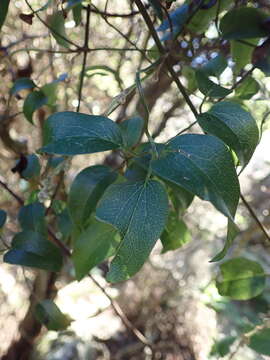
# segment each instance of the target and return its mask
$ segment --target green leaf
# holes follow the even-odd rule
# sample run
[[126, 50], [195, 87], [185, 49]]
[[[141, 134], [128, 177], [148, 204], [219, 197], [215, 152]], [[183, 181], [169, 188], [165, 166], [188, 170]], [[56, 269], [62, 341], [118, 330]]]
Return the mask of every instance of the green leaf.
[[0, 229], [5, 225], [7, 217], [7, 214], [4, 210], [0, 209]]
[[107, 189], [98, 206], [96, 213], [97, 218], [112, 225], [119, 230], [122, 240], [117, 250], [116, 255], [113, 260], [107, 278], [108, 282], [116, 282], [126, 280], [135, 274], [143, 265], [162, 232], [166, 223], [168, 210], [168, 201], [166, 191], [162, 184], [154, 180], [150, 180], [146, 182], [141, 181], [137, 182], [126, 182], [112, 185]]
[[23, 112], [26, 118], [29, 122], [33, 124], [33, 113], [38, 109], [44, 105], [47, 104], [48, 100], [48, 99], [42, 91], [33, 91], [27, 96], [24, 102], [23, 108]]
[[38, 321], [44, 325], [49, 330], [58, 331], [62, 331], [68, 328], [69, 325], [71, 324], [72, 320], [68, 315], [63, 314], [56, 304], [51, 300], [49, 299], [45, 299], [37, 304], [34, 312], [36, 317]]
[[45, 234], [47, 233], [46, 229], [45, 218], [45, 208], [41, 203], [37, 202], [36, 202], [25, 206], [21, 207], [18, 215], [18, 220], [23, 231], [24, 230], [30, 230], [41, 234]]
[[79, 173], [74, 180], [71, 186], [68, 199], [68, 207], [71, 217], [73, 221], [77, 226], [82, 227], [87, 224], [91, 214], [95, 209], [98, 202], [107, 187], [115, 181], [118, 175], [108, 167], [100, 165], [97, 165], [86, 168]]
[[57, 217], [57, 221], [58, 227], [62, 235], [63, 241], [66, 241], [69, 236], [71, 236], [73, 228], [73, 223], [70, 216], [68, 209], [64, 209]]
[[1, 0], [0, 11], [0, 30], [5, 21], [8, 11], [8, 9], [10, 1], [8, 0]]
[[214, 343], [210, 353], [210, 356], [219, 355], [217, 356], [223, 357], [230, 353], [231, 346], [235, 341], [238, 338], [235, 336], [228, 336]]
[[227, 252], [231, 246], [234, 240], [239, 233], [240, 231], [239, 229], [234, 222], [229, 219], [228, 220], [227, 231], [227, 235], [226, 239], [225, 244], [222, 250], [209, 261], [212, 262], [216, 262], [221, 260], [226, 256]]
[[262, 330], [257, 332], [249, 338], [249, 342], [248, 346], [252, 349], [258, 353], [263, 355], [270, 356], [270, 347], [269, 343], [270, 335], [270, 328], [266, 328]]
[[61, 75], [56, 79], [50, 83], [46, 84], [41, 87], [41, 90], [47, 98], [47, 104], [52, 106], [56, 104], [55, 103], [57, 99], [57, 87], [59, 83], [64, 81], [67, 77], [67, 73], [64, 73]]
[[68, 155], [86, 154], [116, 149], [122, 146], [122, 137], [120, 129], [117, 124], [108, 118], [101, 116], [88, 115], [80, 113], [70, 112], [59, 112], [50, 116], [45, 123], [44, 130], [44, 146], [40, 151], [53, 154]]
[[249, 161], [259, 141], [259, 131], [256, 122], [250, 113], [246, 111], [239, 105], [235, 103], [227, 101], [221, 102], [214, 105], [209, 111], [198, 116], [198, 121], [203, 130], [218, 137], [234, 150], [242, 164], [246, 165]]
[[210, 60], [200, 69], [204, 74], [208, 76], [212, 76], [219, 77], [222, 73], [227, 67], [227, 60], [221, 53]]
[[116, 248], [120, 241], [120, 237], [115, 228], [108, 224], [92, 219], [92, 221], [85, 231], [81, 232], [79, 236], [75, 241], [74, 252], [73, 250], [72, 258], [75, 268], [76, 278], [79, 282], [90, 270], [109, 257], [114, 255]]
[[133, 117], [119, 124], [122, 132], [123, 141], [126, 147], [131, 147], [137, 144], [141, 138], [144, 126], [144, 120], [140, 117]]
[[221, 275], [221, 279], [217, 279], [216, 285], [218, 290], [219, 294], [223, 296], [227, 296], [235, 300], [247, 300], [255, 297], [262, 293], [265, 287], [265, 283], [266, 279], [264, 271], [260, 264], [254, 261], [253, 261], [240, 257], [234, 258], [223, 263], [220, 267]]
[[251, 98], [256, 94], [257, 94], [260, 89], [260, 85], [252, 76], [245, 78], [243, 82], [238, 86], [235, 92], [235, 94], [239, 99], [243, 100], [247, 100]]
[[178, 214], [173, 211], [169, 212], [169, 216], [167, 224], [160, 238], [163, 246], [162, 254], [168, 251], [178, 249], [191, 240], [191, 235], [186, 225], [183, 220], [179, 219]]
[[224, 17], [221, 20], [220, 24], [220, 28], [222, 35], [225, 39], [235, 39], [233, 40], [242, 39], [257, 38], [261, 37], [265, 37], [269, 35], [267, 28], [263, 26], [264, 21], [270, 16], [258, 9], [250, 7], [241, 7], [243, 8], [234, 9], [226, 13]]
[[123, 82], [119, 75], [119, 72], [110, 67], [106, 65], [96, 65], [92, 66], [86, 67], [85, 71], [85, 75], [88, 77], [91, 77], [98, 74], [99, 75], [105, 76], [111, 74], [113, 75], [118, 84], [123, 85]]
[[58, 11], [50, 16], [49, 19], [48, 24], [50, 27], [52, 36], [54, 37], [58, 44], [68, 49], [69, 45], [68, 41], [66, 41], [67, 37], [65, 30], [65, 20], [62, 12]]
[[187, 89], [192, 93], [196, 91], [197, 89], [196, 73], [195, 69], [194, 69], [190, 66], [184, 65], [182, 68], [182, 74], [185, 78], [187, 83]]
[[196, 70], [196, 79], [198, 86], [199, 90], [205, 95], [214, 98], [221, 98], [225, 97], [232, 92], [231, 90], [223, 87], [215, 83], [211, 80], [205, 74], [205, 73], [200, 70]]
[[218, 0], [215, 5], [207, 9], [199, 9], [191, 19], [187, 26], [187, 29], [195, 33], [200, 34], [207, 30], [212, 20], [214, 20], [219, 10], [219, 13], [226, 9], [231, 5], [232, 1], [233, 0]]
[[27, 78], [18, 78], [14, 83], [10, 91], [11, 94], [13, 95], [17, 93], [22, 90], [27, 89], [32, 89], [36, 87], [36, 85], [31, 79]]
[[83, 8], [82, 4], [78, 3], [80, 4], [78, 4], [72, 8], [73, 18], [75, 23], [75, 27], [76, 26], [80, 25], [82, 18], [82, 12]]
[[35, 154], [31, 154], [26, 156], [27, 161], [27, 165], [25, 169], [21, 172], [21, 176], [28, 180], [39, 176], [41, 168], [39, 161], [39, 159]]
[[[233, 221], [239, 199], [240, 192], [238, 179], [236, 174], [232, 157], [229, 150], [224, 143], [214, 136], [195, 134], [184, 134], [176, 137], [169, 141], [167, 146], [161, 145], [157, 146], [160, 154], [158, 159], [151, 162], [151, 167], [154, 174], [176, 185], [180, 186], [204, 200], [210, 201], [218, 210]], [[141, 165], [148, 168], [149, 158], [143, 158], [136, 159]]]
[[163, 19], [163, 13], [162, 8], [160, 4], [159, 0], [149, 0], [150, 5], [151, 5], [155, 12], [158, 18], [162, 21]]
[[26, 230], [15, 235], [12, 242], [12, 249], [7, 252], [4, 256], [4, 262], [11, 264], [19, 265], [47, 270], [48, 271], [57, 272], [61, 270], [63, 259], [59, 248], [49, 241], [42, 235], [40, 233], [29, 230]]
[[250, 64], [252, 60], [252, 55], [254, 48], [257, 44], [258, 43], [258, 39], [247, 39], [246, 41], [252, 45], [248, 45], [236, 40], [232, 40], [230, 43], [232, 59], [235, 62], [234, 71], [237, 75], [247, 64]]
[[185, 189], [175, 185], [171, 183], [168, 183], [169, 187], [168, 190], [168, 194], [174, 207], [174, 208], [179, 215], [181, 215], [185, 212], [192, 202], [194, 198], [194, 194], [191, 193]]

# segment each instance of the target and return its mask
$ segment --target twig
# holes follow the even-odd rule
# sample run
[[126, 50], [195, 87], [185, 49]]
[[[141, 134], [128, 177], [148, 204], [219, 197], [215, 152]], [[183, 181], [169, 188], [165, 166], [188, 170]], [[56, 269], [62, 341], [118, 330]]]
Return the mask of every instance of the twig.
[[262, 223], [258, 218], [255, 212], [251, 206], [247, 201], [243, 195], [244, 194], [240, 194], [240, 197], [243, 203], [249, 212], [252, 217], [259, 227], [269, 242], [270, 242], [270, 237], [267, 231]]
[[24, 200], [18, 195], [10, 189], [8, 185], [4, 182], [0, 180], [0, 184], [13, 198], [17, 200], [17, 201], [20, 205], [24, 205]]
[[145, 22], [153, 38], [160, 53], [164, 56], [165, 56], [165, 60], [164, 61], [166, 65], [169, 72], [181, 93], [193, 114], [196, 118], [198, 115], [198, 113], [190, 98], [181, 82], [173, 68], [169, 60], [168, 55], [161, 42], [155, 29], [151, 19], [143, 4], [140, 0], [135, 0], [135, 2], [144, 19]]
[[151, 347], [149, 348], [153, 349], [153, 344], [135, 327], [133, 325], [126, 316], [120, 307], [117, 302], [115, 302], [102, 285], [90, 274], [88, 274], [89, 277], [102, 292], [107, 298], [109, 300], [112, 307], [114, 311], [117, 315], [122, 321], [125, 326], [146, 346]]
[[80, 76], [79, 86], [78, 95], [78, 103], [77, 110], [75, 111], [79, 112], [80, 108], [81, 100], [82, 96], [82, 92], [83, 84], [85, 76], [85, 71], [87, 58], [89, 47], [88, 48], [89, 42], [90, 22], [91, 7], [88, 4], [87, 9], [85, 32], [84, 44], [83, 53], [83, 61]]

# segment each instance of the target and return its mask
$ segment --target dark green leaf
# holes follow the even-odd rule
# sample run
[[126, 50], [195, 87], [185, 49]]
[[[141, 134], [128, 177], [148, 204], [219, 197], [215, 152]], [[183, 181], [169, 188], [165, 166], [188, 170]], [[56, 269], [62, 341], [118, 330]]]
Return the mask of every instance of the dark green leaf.
[[65, 20], [62, 12], [58, 11], [49, 17], [49, 20], [48, 25], [49, 25], [51, 29], [51, 33], [59, 45], [60, 45], [67, 48], [69, 47], [69, 43], [66, 41], [67, 37], [65, 30]]
[[12, 242], [12, 249], [7, 252], [4, 256], [4, 262], [12, 264], [25, 266], [37, 268], [46, 270], [54, 272], [57, 272], [61, 270], [63, 259], [59, 248], [49, 241], [39, 233], [28, 230], [23, 231], [23, 232], [16, 234]]
[[234, 222], [232, 222], [229, 218], [228, 220], [227, 231], [227, 235], [226, 239], [225, 244], [222, 250], [209, 261], [212, 262], [216, 262], [221, 260], [226, 256], [227, 252], [231, 246], [234, 240], [239, 233], [240, 232], [239, 229]]
[[65, 241], [71, 235], [73, 228], [73, 223], [70, 216], [68, 209], [64, 209], [57, 217], [57, 221], [59, 229], [62, 235], [63, 240]]
[[194, 195], [185, 189], [170, 183], [169, 182], [169, 186], [168, 193], [174, 207], [174, 208], [179, 215], [181, 215], [185, 212], [192, 202], [194, 198]]
[[[233, 220], [239, 200], [239, 182], [236, 174], [232, 157], [229, 150], [224, 143], [214, 136], [195, 134], [186, 134], [174, 138], [165, 146], [161, 145], [157, 146], [160, 153], [159, 159], [151, 162], [151, 167], [154, 174], [174, 184], [182, 187], [204, 200], [210, 201], [216, 208], [226, 216]], [[142, 158], [136, 160], [147, 168], [149, 159]]]
[[223, 296], [227, 296], [233, 299], [238, 300], [247, 300], [255, 297], [262, 293], [265, 287], [265, 274], [263, 269], [259, 263], [244, 258], [238, 257], [239, 258], [234, 258], [225, 262], [220, 266], [221, 274], [221, 278], [217, 280], [217, 286], [219, 294]]
[[98, 219], [112, 225], [118, 229], [122, 238], [121, 244], [118, 247], [116, 255], [111, 264], [110, 270], [107, 276], [108, 281], [115, 282], [126, 280], [136, 273], [142, 266], [146, 260], [159, 237], [166, 223], [168, 210], [168, 201], [166, 191], [162, 184], [154, 180], [150, 180], [146, 182], [126, 182], [119, 184], [113, 184], [107, 189], [98, 206], [96, 214]]
[[256, 123], [252, 116], [239, 105], [235, 103], [227, 101], [221, 102], [214, 105], [209, 111], [198, 116], [198, 121], [203, 130], [220, 138], [235, 151], [241, 163], [244, 165], [248, 163], [259, 141], [259, 131]]
[[266, 76], [270, 76], [270, 38], [268, 38], [260, 45], [255, 48], [252, 54], [252, 64], [257, 68], [261, 70]]
[[217, 355], [221, 357], [223, 357], [230, 353], [231, 345], [233, 344], [237, 338], [236, 336], [228, 336], [219, 341], [215, 342], [211, 350], [210, 355], [210, 356]]
[[38, 157], [34, 154], [32, 154], [26, 156], [27, 160], [27, 167], [21, 172], [21, 176], [28, 180], [33, 178], [39, 176], [41, 167], [39, 161]]
[[232, 92], [231, 90], [223, 87], [215, 83], [207, 77], [207, 75], [201, 70], [197, 70], [196, 73], [196, 78], [199, 90], [205, 95], [214, 98], [221, 98], [225, 97]]
[[92, 153], [115, 149], [120, 147], [122, 144], [122, 137], [120, 129], [117, 124], [108, 118], [101, 116], [88, 115], [74, 112], [59, 112], [50, 116], [45, 123], [44, 130], [44, 146], [40, 151], [63, 155], [71, 155]]
[[163, 19], [163, 13], [162, 8], [160, 4], [159, 0], [149, 0], [150, 5], [151, 5], [155, 12], [158, 18], [162, 21]]
[[21, 208], [18, 215], [18, 220], [23, 231], [24, 230], [30, 230], [37, 233], [46, 234], [45, 215], [45, 207], [40, 203], [36, 202], [22, 207]]
[[250, 77], [245, 78], [243, 82], [238, 86], [235, 92], [235, 94], [239, 99], [243, 100], [247, 100], [251, 98], [256, 94], [257, 94], [260, 89], [260, 85], [255, 79], [250, 76]]
[[115, 253], [115, 250], [120, 241], [120, 237], [117, 232], [117, 230], [110, 225], [93, 219], [87, 229], [81, 233], [75, 241], [74, 251], [72, 255], [72, 259], [75, 267], [76, 277], [78, 281], [82, 279], [91, 269]]
[[39, 322], [43, 324], [48, 330], [61, 331], [67, 329], [70, 324], [72, 320], [69, 316], [62, 313], [58, 307], [53, 301], [49, 299], [45, 299], [37, 304], [35, 308], [35, 315]]
[[144, 126], [144, 120], [140, 117], [135, 117], [129, 119], [125, 121], [120, 124], [124, 145], [127, 147], [131, 147], [137, 144], [141, 138]]
[[11, 94], [13, 95], [17, 93], [22, 90], [27, 89], [32, 89], [36, 87], [36, 85], [31, 79], [27, 78], [18, 78], [14, 83], [10, 91]]
[[23, 108], [23, 112], [27, 120], [31, 123], [33, 123], [33, 113], [38, 109], [44, 105], [47, 104], [48, 100], [48, 99], [42, 91], [33, 91], [27, 96], [24, 102]]
[[192, 93], [197, 90], [196, 72], [191, 66], [184, 65], [182, 68], [182, 74], [185, 78], [187, 83], [187, 89]]
[[75, 6], [72, 8], [73, 18], [76, 26], [80, 25], [82, 18], [82, 13], [83, 7], [79, 2], [79, 4]]
[[234, 71], [237, 75], [246, 65], [251, 63], [252, 54], [254, 49], [254, 46], [256, 46], [258, 42], [258, 39], [247, 39], [246, 41], [251, 45], [248, 45], [239, 41], [235, 40], [230, 41], [231, 47], [231, 53], [233, 61], [235, 62]]
[[226, 68], [227, 66], [227, 60], [222, 54], [216, 56], [210, 60], [200, 69], [204, 74], [208, 76], [212, 76], [219, 77]]
[[270, 328], [266, 328], [262, 330], [255, 333], [255, 334], [250, 337], [248, 346], [252, 349], [256, 351], [258, 353], [263, 355], [270, 356], [270, 341], [269, 343], [270, 335]]
[[0, 229], [5, 225], [7, 217], [7, 214], [4, 210], [0, 209]]
[[0, 9], [0, 31], [1, 29], [1, 28], [5, 21], [7, 14], [10, 1], [8, 0], [1, 0]]
[[264, 37], [269, 35], [268, 29], [263, 26], [263, 22], [267, 19], [268, 15], [260, 10], [255, 8], [249, 7], [241, 7], [243, 8], [234, 9], [226, 13], [224, 17], [221, 20], [220, 24], [220, 28], [222, 35], [225, 39], [233, 39], [235, 40], [240, 39], [244, 39]]
[[218, 11], [221, 12], [229, 7], [233, 1], [234, 0], [218, 0], [215, 5], [211, 7], [208, 9], [201, 9], [195, 13], [195, 14], [191, 19], [187, 26], [188, 30], [189, 30], [194, 33], [198, 33], [200, 34], [207, 30], [212, 21], [216, 18]]
[[160, 238], [163, 246], [162, 254], [168, 251], [178, 249], [191, 240], [191, 234], [190, 234], [186, 225], [183, 220], [179, 219], [177, 212], [171, 211], [169, 215], [168, 221], [164, 230]]
[[89, 220], [91, 214], [96, 207], [97, 203], [103, 194], [106, 188], [117, 179], [117, 174], [109, 168], [101, 165], [97, 165], [86, 168], [79, 173], [74, 180], [71, 187], [68, 199], [68, 206], [71, 217], [73, 221], [77, 226], [82, 227], [87, 224], [87, 220]]

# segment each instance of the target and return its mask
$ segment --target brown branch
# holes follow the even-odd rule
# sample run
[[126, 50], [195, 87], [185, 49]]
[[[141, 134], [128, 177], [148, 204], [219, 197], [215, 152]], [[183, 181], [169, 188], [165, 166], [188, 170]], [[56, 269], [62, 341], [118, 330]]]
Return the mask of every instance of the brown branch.
[[24, 204], [24, 200], [12, 190], [9, 187], [6, 183], [0, 180], [0, 185], [15, 199], [16, 199], [19, 204], [19, 205], [23, 206]]

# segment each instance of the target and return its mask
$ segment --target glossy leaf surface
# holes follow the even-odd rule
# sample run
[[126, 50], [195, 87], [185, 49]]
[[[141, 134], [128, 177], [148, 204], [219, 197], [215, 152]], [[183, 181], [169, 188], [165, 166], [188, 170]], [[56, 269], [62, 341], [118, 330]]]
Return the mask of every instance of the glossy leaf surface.
[[117, 124], [108, 118], [101, 116], [88, 115], [74, 112], [59, 112], [50, 116], [45, 123], [44, 130], [44, 145], [41, 151], [54, 154], [69, 155], [83, 154], [99, 152], [119, 148], [122, 144], [122, 137], [120, 129]]
[[166, 191], [162, 184], [154, 180], [150, 180], [146, 182], [141, 181], [137, 182], [127, 182], [112, 185], [107, 189], [98, 206], [96, 213], [98, 219], [112, 225], [117, 228], [122, 238], [122, 240], [117, 250], [116, 255], [111, 264], [109, 273], [107, 275], [107, 280], [111, 282], [116, 282], [126, 280], [136, 273], [142, 266], [146, 260], [164, 228], [166, 223], [168, 211], [168, 201]]

